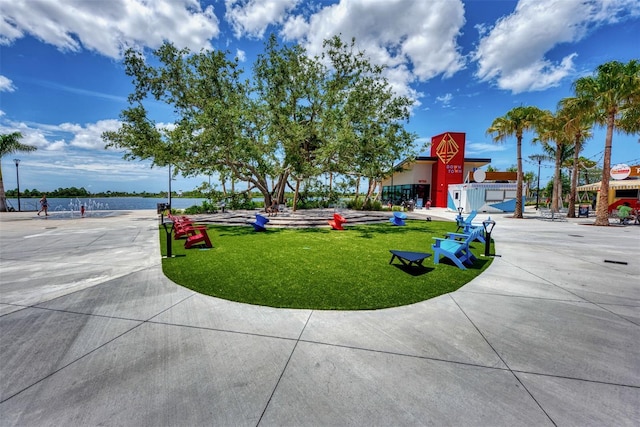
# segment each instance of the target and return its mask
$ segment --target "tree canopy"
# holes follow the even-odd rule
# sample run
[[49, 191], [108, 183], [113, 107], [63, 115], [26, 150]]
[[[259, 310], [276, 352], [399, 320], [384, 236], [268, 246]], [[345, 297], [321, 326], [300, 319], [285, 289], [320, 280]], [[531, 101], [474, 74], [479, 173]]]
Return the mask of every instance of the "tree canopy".
[[[121, 112], [122, 125], [119, 130], [102, 134], [107, 146], [125, 149], [125, 159], [151, 159], [155, 166], [173, 165], [175, 171], [187, 176], [217, 173], [222, 177], [245, 182], [262, 193], [267, 205], [274, 196], [281, 203], [286, 187], [295, 182], [296, 199], [300, 183], [327, 174], [370, 179], [370, 191], [389, 171], [394, 159], [412, 156], [415, 136], [404, 128], [412, 101], [408, 98], [395, 95], [389, 83], [383, 76], [383, 68], [372, 65], [363, 52], [356, 51], [354, 39], [349, 45], [337, 37], [326, 40], [321, 56], [311, 57], [300, 45], [281, 45], [272, 36], [252, 67], [250, 80], [243, 80], [244, 70], [225, 52], [179, 50], [167, 43], [152, 53], [153, 61], [147, 59], [141, 51], [127, 50], [124, 61], [127, 75], [132, 77], [134, 89], [129, 98], [129, 107]], [[158, 124], [150, 115], [145, 105], [154, 100], [172, 106], [176, 120], [169, 124]]]

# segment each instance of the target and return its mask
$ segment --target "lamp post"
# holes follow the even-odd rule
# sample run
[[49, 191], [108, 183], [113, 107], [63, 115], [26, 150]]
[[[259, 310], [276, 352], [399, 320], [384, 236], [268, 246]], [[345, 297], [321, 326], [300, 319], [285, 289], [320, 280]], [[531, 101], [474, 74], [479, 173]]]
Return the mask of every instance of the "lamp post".
[[484, 228], [485, 234], [485, 251], [484, 256], [490, 256], [491, 233], [496, 224], [489, 216], [486, 220], [482, 222]]
[[171, 213], [171, 191], [172, 193], [171, 186], [172, 177], [171, 174], [171, 164], [169, 164], [169, 177], [168, 196], [168, 208]]
[[535, 154], [528, 157], [532, 160], [537, 161], [538, 165], [537, 185], [536, 198], [536, 210], [538, 210], [539, 206], [539, 202], [540, 180], [540, 173], [541, 161], [547, 158], [547, 156], [538, 154]]
[[538, 162], [538, 170], [537, 181], [536, 200], [536, 210], [538, 210], [539, 206], [539, 199], [540, 179], [540, 169], [541, 159], [539, 159]]
[[19, 167], [20, 159], [14, 159], [14, 162], [16, 166], [17, 189], [18, 208], [18, 212], [20, 212], [21, 211], [20, 198], [19, 176]]

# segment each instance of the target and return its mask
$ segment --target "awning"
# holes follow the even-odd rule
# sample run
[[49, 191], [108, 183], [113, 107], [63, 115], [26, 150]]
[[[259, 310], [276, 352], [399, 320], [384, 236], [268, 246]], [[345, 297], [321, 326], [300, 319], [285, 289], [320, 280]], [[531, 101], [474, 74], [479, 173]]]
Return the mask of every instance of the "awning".
[[[611, 180], [609, 183], [609, 189], [619, 190], [620, 189], [640, 189], [640, 179], [629, 179], [625, 180]], [[579, 186], [577, 187], [577, 191], [600, 191], [601, 181], [596, 183]]]

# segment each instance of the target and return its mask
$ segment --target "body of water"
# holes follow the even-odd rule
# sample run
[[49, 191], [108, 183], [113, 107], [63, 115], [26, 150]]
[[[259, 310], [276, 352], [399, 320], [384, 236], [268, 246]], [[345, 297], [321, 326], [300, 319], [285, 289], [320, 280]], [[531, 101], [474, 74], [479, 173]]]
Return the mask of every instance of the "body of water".
[[[86, 212], [102, 210], [145, 210], [149, 209], [156, 210], [158, 203], [167, 203], [167, 198], [121, 197], [99, 198], [77, 198], [48, 198], [49, 206], [49, 212], [58, 212], [62, 211], [73, 212], [79, 212], [81, 206], [85, 206]], [[201, 205], [205, 199], [195, 198], [190, 198], [172, 197], [172, 207], [176, 209], [184, 209], [196, 205]], [[20, 205], [21, 211], [36, 211], [40, 209], [39, 198], [20, 198]], [[17, 198], [7, 198], [7, 206], [18, 210], [18, 202]]]

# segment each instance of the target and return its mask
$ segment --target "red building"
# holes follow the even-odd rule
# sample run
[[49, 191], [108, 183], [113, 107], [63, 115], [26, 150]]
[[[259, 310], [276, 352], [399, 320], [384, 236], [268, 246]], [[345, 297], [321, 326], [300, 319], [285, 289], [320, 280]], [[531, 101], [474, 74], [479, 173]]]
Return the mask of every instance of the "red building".
[[431, 138], [431, 156], [419, 156], [413, 161], [404, 161], [397, 165], [403, 167], [403, 171], [394, 173], [392, 177], [382, 181], [382, 201], [391, 200], [394, 204], [398, 204], [403, 200], [415, 200], [418, 206], [423, 206], [427, 199], [431, 199], [433, 207], [447, 207], [448, 189], [449, 184], [462, 184], [468, 173], [491, 162], [491, 158], [465, 158], [465, 133], [457, 132], [445, 132]]

